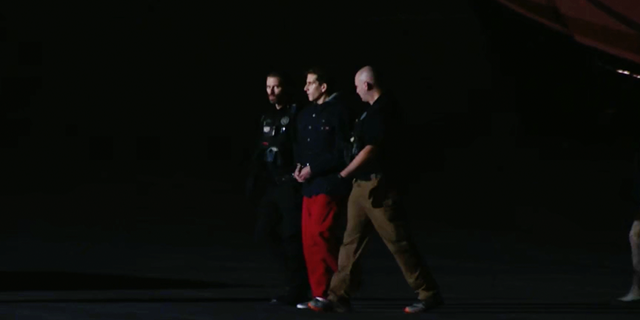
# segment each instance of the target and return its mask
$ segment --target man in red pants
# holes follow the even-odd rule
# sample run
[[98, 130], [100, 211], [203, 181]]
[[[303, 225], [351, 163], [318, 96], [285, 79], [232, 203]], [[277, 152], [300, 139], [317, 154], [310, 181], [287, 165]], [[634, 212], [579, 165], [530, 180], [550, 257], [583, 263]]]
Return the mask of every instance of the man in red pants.
[[[335, 233], [336, 220], [344, 210], [343, 205], [350, 190], [350, 184], [347, 180], [336, 183], [336, 178], [342, 168], [346, 167], [350, 134], [349, 110], [340, 100], [336, 93], [331, 94], [332, 84], [325, 72], [319, 68], [308, 71], [305, 89], [311, 104], [300, 111], [298, 117], [295, 155], [299, 166], [294, 175], [299, 182], [303, 183], [302, 226], [303, 249], [307, 267], [313, 300], [325, 300], [328, 295], [328, 288], [333, 274], [337, 269], [337, 257], [340, 244], [338, 240], [339, 235]], [[299, 303], [297, 308], [307, 308], [309, 303]]]

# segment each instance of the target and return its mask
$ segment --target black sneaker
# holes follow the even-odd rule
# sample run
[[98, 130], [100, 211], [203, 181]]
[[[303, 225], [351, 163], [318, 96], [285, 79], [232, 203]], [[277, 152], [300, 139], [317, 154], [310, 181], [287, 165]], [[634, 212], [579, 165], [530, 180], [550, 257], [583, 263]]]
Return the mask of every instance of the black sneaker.
[[342, 313], [351, 311], [351, 304], [347, 301], [336, 302], [327, 299], [317, 298], [308, 303], [308, 307], [312, 310], [318, 312], [335, 312]]

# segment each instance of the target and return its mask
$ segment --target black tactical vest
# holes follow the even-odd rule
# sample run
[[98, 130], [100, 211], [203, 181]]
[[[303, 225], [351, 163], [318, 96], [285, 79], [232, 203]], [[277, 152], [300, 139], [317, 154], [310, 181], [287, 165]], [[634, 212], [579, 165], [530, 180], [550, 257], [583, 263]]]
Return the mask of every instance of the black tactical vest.
[[293, 156], [293, 141], [294, 119], [296, 115], [297, 108], [295, 104], [284, 110], [274, 110], [262, 116], [261, 120], [262, 132], [260, 142], [260, 153], [257, 160], [262, 161], [266, 164], [267, 169], [277, 174], [288, 172], [293, 172], [291, 168], [295, 168]]

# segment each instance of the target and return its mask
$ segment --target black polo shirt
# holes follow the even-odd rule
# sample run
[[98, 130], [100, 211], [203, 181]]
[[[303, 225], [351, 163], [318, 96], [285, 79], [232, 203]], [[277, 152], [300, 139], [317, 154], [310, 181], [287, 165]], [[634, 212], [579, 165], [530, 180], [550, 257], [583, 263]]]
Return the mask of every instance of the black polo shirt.
[[394, 174], [399, 154], [398, 145], [398, 135], [400, 127], [400, 122], [399, 112], [396, 104], [393, 98], [386, 94], [383, 94], [369, 107], [365, 111], [356, 121], [353, 134], [354, 138], [359, 140], [362, 148], [368, 145], [376, 147], [379, 151], [374, 157], [363, 164], [355, 173], [354, 178], [361, 180], [370, 180], [373, 174], [386, 175]]

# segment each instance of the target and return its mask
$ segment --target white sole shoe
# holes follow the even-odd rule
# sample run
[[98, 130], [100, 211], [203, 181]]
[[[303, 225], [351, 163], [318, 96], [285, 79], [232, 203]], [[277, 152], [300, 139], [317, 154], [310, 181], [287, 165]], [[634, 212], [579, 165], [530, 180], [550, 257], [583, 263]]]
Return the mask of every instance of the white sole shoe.
[[619, 298], [616, 300], [623, 302], [631, 302], [640, 301], [640, 295], [630, 292], [625, 296]]

